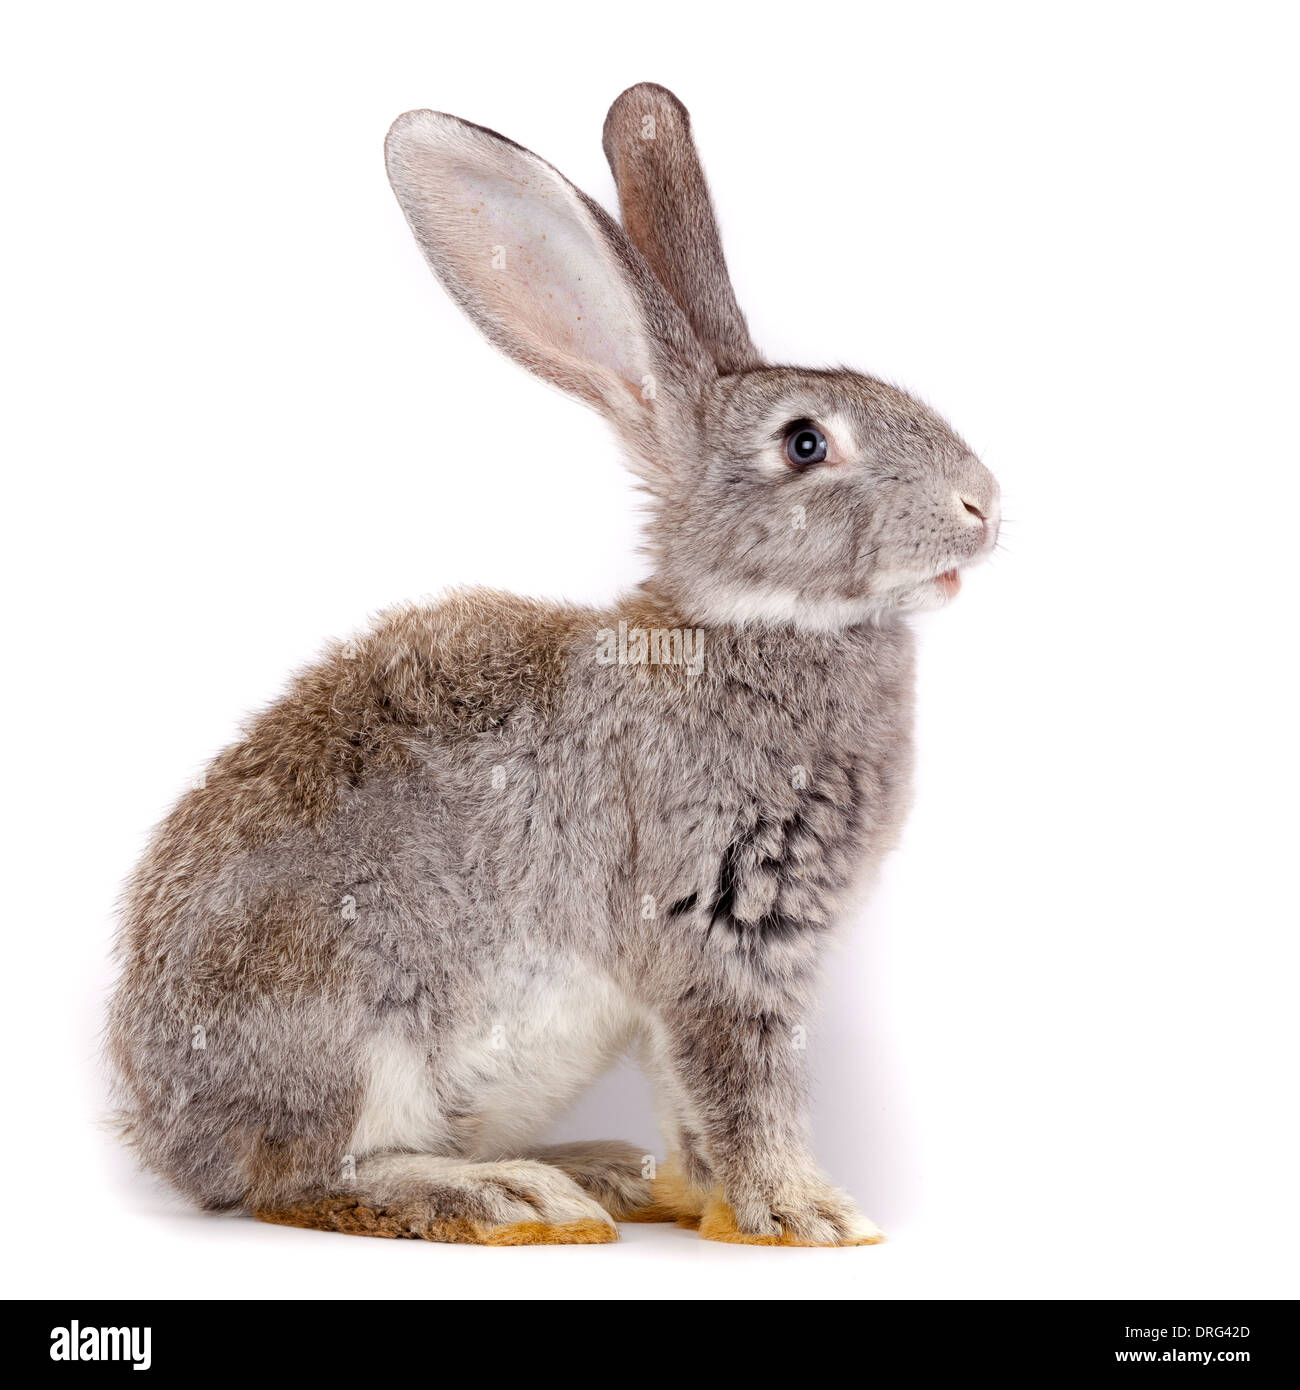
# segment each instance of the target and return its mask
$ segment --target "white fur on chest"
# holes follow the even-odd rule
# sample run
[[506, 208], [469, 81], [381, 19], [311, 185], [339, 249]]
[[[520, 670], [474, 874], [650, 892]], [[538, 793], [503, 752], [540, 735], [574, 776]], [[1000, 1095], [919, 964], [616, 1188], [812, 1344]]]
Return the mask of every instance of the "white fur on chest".
[[455, 1154], [471, 1158], [501, 1157], [537, 1139], [546, 1126], [631, 1044], [641, 1029], [641, 1015], [610, 980], [571, 958], [527, 954], [498, 966], [472, 1019], [440, 1042], [435, 1055], [422, 1040], [390, 1032], [373, 1038], [362, 1066], [367, 1088], [349, 1150], [355, 1157], [390, 1150]]

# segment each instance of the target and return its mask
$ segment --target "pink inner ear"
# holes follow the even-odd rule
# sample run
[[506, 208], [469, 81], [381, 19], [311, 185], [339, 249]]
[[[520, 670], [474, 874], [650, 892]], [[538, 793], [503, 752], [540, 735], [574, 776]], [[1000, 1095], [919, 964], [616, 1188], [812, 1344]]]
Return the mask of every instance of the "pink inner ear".
[[574, 195], [541, 172], [525, 167], [508, 171], [461, 165], [448, 170], [444, 183], [457, 189], [447, 210], [458, 224], [447, 250], [458, 274], [500, 326], [542, 359], [566, 358], [573, 369], [615, 377], [639, 398], [642, 378], [649, 369], [637, 327], [639, 316], [618, 271]]

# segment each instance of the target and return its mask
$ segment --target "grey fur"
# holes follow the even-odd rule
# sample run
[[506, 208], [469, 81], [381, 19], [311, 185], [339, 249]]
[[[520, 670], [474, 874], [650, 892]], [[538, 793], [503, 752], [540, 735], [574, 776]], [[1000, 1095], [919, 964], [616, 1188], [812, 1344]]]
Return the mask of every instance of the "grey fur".
[[[665, 291], [621, 228], [534, 156], [487, 131], [425, 112], [402, 117], [389, 137], [389, 170], [418, 240], [443, 282], [496, 343], [607, 414], [652, 494], [652, 579], [609, 611], [557, 608], [485, 592], [458, 595], [433, 608], [397, 610], [300, 677], [162, 824], [131, 886], [109, 1034], [127, 1128], [144, 1161], [204, 1206], [328, 1214], [301, 1222], [356, 1230], [363, 1211], [381, 1234], [447, 1235], [526, 1223], [585, 1230], [593, 1199], [622, 1217], [650, 1198], [632, 1151], [598, 1145], [547, 1153], [537, 1147], [538, 1129], [620, 1051], [638, 1047], [657, 1089], [666, 1137], [687, 1186], [724, 1203], [704, 1232], [731, 1239], [830, 1244], [875, 1240], [874, 1228], [821, 1177], [808, 1146], [800, 1027], [810, 1015], [821, 949], [848, 895], [892, 844], [908, 798], [913, 644], [903, 614], [942, 598], [935, 576], [984, 556], [997, 533], [997, 485], [944, 422], [902, 392], [858, 374], [757, 366], [720, 374], [715, 364], [747, 353], [684, 111], [661, 87], [623, 94], [605, 129], [612, 164], [642, 102], [683, 114], [656, 176], [631, 194], [658, 200], [641, 225], [695, 227], [704, 249]], [[528, 218], [573, 209], [587, 311], [634, 316], [572, 331], [547, 306], [512, 309], [565, 269], [549, 260], [502, 291], [464, 241], [461, 175], [477, 164], [548, 205]], [[610, 641], [621, 631], [703, 632], [703, 665], [610, 662]], [[831, 419], [839, 456], [806, 474], [783, 463], [782, 425]], [[411, 1123], [373, 1103], [385, 1071], [418, 1059]], [[702, 345], [688, 319], [691, 283], [710, 306], [712, 342]], [[351, 1153], [359, 1134], [397, 1134], [389, 1147]], [[638, 398], [636, 374], [641, 357], [658, 389]]]

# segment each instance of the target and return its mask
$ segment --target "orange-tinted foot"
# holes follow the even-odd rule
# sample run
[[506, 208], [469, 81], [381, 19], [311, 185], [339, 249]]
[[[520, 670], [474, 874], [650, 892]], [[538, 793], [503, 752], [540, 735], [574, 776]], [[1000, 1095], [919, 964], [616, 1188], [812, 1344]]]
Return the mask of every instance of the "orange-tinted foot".
[[[733, 1208], [718, 1194], [713, 1194], [706, 1203], [699, 1225], [701, 1237], [719, 1242], [754, 1245], [829, 1248], [878, 1244], [886, 1238], [874, 1225], [856, 1213], [848, 1217], [832, 1210], [813, 1208], [802, 1222], [793, 1216], [787, 1222], [778, 1215], [774, 1218], [782, 1224], [781, 1233], [771, 1232], [756, 1233], [743, 1230], [738, 1226]], [[815, 1231], [820, 1238], [800, 1232]]]

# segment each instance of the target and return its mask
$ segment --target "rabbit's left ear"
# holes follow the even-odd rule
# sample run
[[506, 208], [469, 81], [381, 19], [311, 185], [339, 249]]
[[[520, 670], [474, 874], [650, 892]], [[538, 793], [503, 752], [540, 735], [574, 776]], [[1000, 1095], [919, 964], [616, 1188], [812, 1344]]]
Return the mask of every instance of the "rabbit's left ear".
[[655, 83], [642, 83], [625, 90], [614, 102], [605, 121], [602, 143], [617, 184], [623, 220], [628, 235], [681, 309], [722, 375], [760, 366], [763, 360], [751, 341], [743, 313], [739, 309], [728, 273], [709, 191], [693, 140], [689, 112], [673, 93]]
[[600, 410], [624, 437], [638, 470], [653, 486], [657, 472], [671, 465], [673, 430], [689, 418], [700, 387], [717, 373], [687, 321], [615, 221], [542, 159], [496, 133], [443, 113], [416, 110], [397, 119], [389, 134], [385, 150], [390, 181], [425, 257], [447, 290], [490, 340], [530, 370]]

